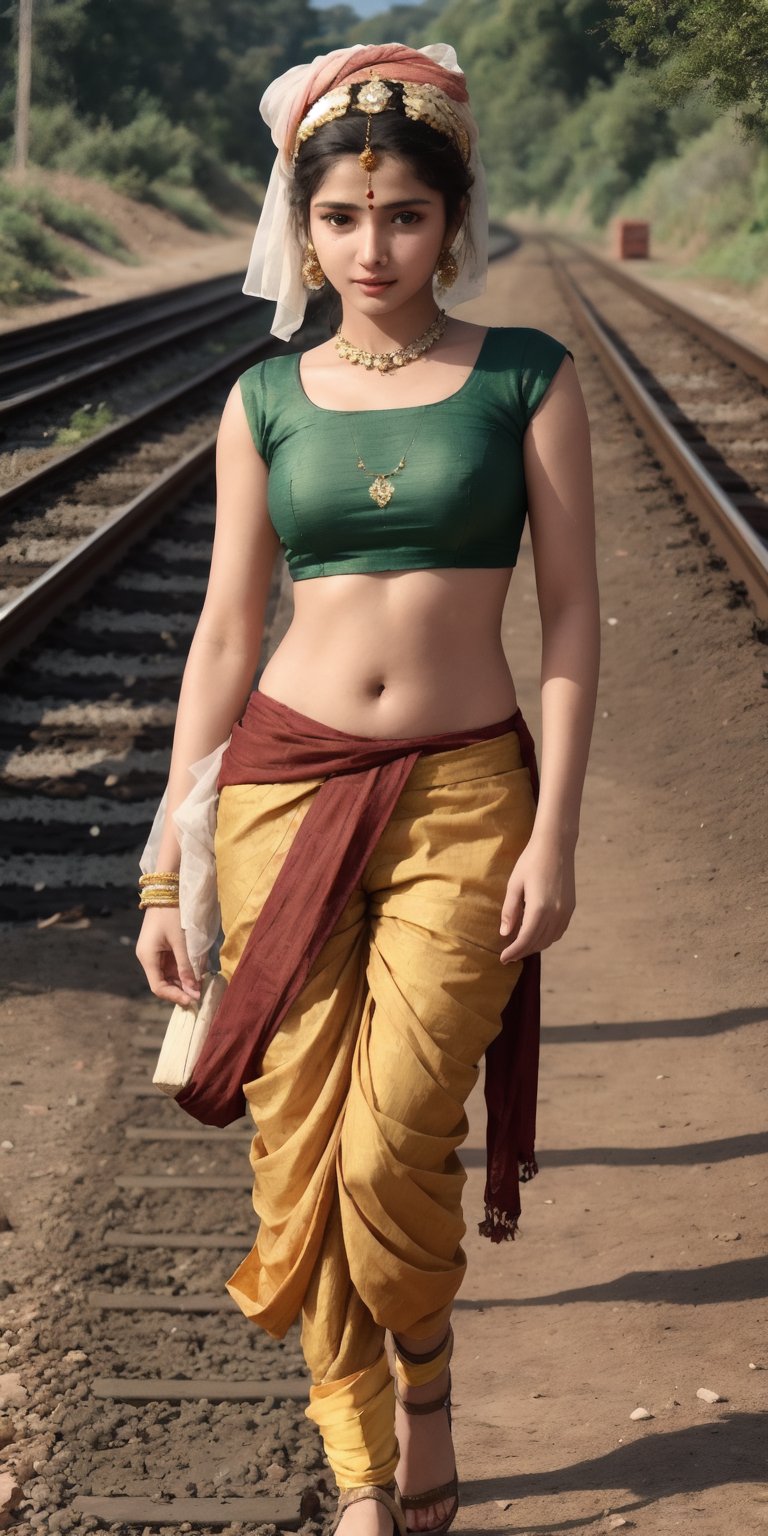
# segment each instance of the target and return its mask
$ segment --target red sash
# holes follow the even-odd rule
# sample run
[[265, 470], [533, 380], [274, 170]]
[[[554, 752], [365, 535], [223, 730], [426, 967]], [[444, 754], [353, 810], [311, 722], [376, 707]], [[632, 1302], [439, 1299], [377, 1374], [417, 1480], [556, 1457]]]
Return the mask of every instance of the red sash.
[[[225, 752], [218, 780], [219, 791], [226, 785], [323, 779], [247, 941], [217, 1012], [190, 1081], [176, 1101], [201, 1123], [225, 1126], [246, 1112], [243, 1084], [258, 1077], [263, 1055], [360, 880], [416, 760], [421, 754], [455, 749], [515, 730], [536, 798], [539, 790], [534, 744], [519, 709], [507, 719], [481, 728], [414, 738], [363, 738], [329, 727], [255, 690]], [[520, 1212], [519, 1184], [537, 1173], [534, 1150], [540, 1023], [540, 955], [525, 958], [521, 973], [501, 1016], [502, 1029], [486, 1051], [487, 1169], [485, 1217], [478, 1230], [494, 1242], [513, 1237]]]

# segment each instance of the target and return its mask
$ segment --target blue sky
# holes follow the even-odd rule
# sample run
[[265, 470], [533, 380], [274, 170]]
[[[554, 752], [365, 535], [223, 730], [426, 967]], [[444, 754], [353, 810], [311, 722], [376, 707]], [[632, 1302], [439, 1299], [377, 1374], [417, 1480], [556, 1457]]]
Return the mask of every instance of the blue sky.
[[[368, 18], [389, 9], [389, 0], [345, 0], [361, 17]], [[337, 2], [337, 0], [312, 0], [313, 7], [322, 10]]]

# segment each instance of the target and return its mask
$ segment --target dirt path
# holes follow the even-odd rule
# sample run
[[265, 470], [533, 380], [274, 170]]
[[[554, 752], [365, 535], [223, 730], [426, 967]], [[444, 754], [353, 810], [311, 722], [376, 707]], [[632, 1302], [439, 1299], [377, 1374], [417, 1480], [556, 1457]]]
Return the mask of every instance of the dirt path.
[[[493, 1249], [473, 1233], [481, 1202], [482, 1100], [475, 1101], [466, 1204], [471, 1265], [458, 1316], [457, 1439], [468, 1529], [523, 1533], [610, 1529], [608, 1510], [649, 1536], [677, 1529], [703, 1536], [766, 1531], [766, 1408], [767, 1368], [764, 1242], [768, 1140], [764, 1111], [766, 980], [760, 941], [764, 923], [765, 822], [758, 785], [764, 781], [764, 648], [754, 643], [747, 610], [726, 608], [724, 583], [682, 519], [680, 508], [555, 293], [535, 248], [525, 247], [518, 261], [492, 273], [489, 298], [465, 309], [466, 317], [541, 325], [572, 345], [593, 430], [604, 648], [601, 685], [578, 859], [579, 904], [570, 931], [545, 959], [544, 1030], [539, 1135], [541, 1174], [524, 1192], [524, 1236], [516, 1245]], [[528, 547], [506, 604], [505, 643], [526, 714], [538, 739], [537, 680], [538, 620]], [[695, 1396], [699, 1387], [712, 1388], [728, 1401], [711, 1407]], [[654, 1415], [649, 1422], [629, 1420], [639, 1405]]]
[[[755, 642], [748, 610], [727, 608], [727, 589], [564, 309], [534, 246], [492, 271], [488, 296], [463, 312], [481, 321], [538, 324], [573, 346], [593, 425], [603, 604], [604, 663], [579, 856], [579, 905], [570, 932], [546, 958], [539, 1178], [526, 1188], [522, 1240], [496, 1249], [475, 1235], [482, 1190], [482, 1097], [473, 1100], [466, 1200], [470, 1270], [457, 1313], [456, 1436], [464, 1503], [457, 1530], [545, 1533], [610, 1530], [611, 1515], [648, 1536], [679, 1530], [699, 1536], [755, 1536], [766, 1529], [765, 1404], [768, 1364], [762, 1234], [766, 1187], [764, 983], [760, 947], [761, 883], [766, 862], [758, 787], [764, 756], [763, 648]], [[0, 1158], [10, 1230], [0, 1232], [8, 1327], [0, 1342], [1, 1369], [18, 1374], [27, 1400], [7, 1409], [7, 1463], [20, 1468], [38, 1510], [16, 1528], [76, 1529], [62, 1502], [73, 1477], [98, 1475], [98, 1444], [80, 1434], [67, 1454], [52, 1416], [66, 1375], [85, 1414], [89, 1373], [103, 1368], [97, 1333], [81, 1321], [82, 1262], [93, 1252], [91, 1283], [111, 1283], [96, 1241], [117, 1161], [115, 1073], [137, 1024], [164, 1021], [164, 1012], [143, 990], [132, 951], [139, 915], [130, 908], [78, 930], [4, 931], [5, 979], [0, 1013], [7, 1077]], [[505, 643], [527, 717], [537, 737], [537, 617], [530, 552], [526, 544], [506, 608]], [[136, 1472], [173, 1481], [174, 1430], [165, 1440], [137, 1448]], [[218, 1446], [223, 1461], [247, 1467], [247, 1435], [232, 1428]], [[710, 1407], [695, 1394], [711, 1387], [727, 1401]], [[85, 1349], [97, 1358], [64, 1364], [65, 1351]], [[630, 1421], [638, 1405], [654, 1416], [646, 1422]]]

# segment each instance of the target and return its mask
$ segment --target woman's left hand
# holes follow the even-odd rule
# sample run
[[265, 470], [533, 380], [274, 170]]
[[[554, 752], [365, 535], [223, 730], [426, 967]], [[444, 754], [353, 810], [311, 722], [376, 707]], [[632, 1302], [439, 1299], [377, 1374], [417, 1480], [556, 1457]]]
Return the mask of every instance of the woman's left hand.
[[511, 942], [501, 951], [500, 960], [504, 963], [521, 960], [548, 947], [561, 938], [568, 926], [575, 907], [574, 849], [553, 839], [541, 837], [537, 839], [534, 834], [516, 863], [508, 884], [501, 915], [501, 934], [513, 934]]

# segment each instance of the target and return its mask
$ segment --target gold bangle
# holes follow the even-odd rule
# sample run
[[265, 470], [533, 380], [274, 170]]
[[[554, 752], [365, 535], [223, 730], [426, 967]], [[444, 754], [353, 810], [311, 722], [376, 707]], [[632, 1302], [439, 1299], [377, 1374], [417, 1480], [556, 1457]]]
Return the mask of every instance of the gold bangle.
[[140, 888], [153, 883], [173, 883], [178, 884], [180, 877], [179, 872], [176, 871], [172, 872], [153, 872], [140, 875], [139, 884]]
[[179, 903], [178, 899], [167, 896], [157, 896], [159, 897], [146, 900], [142, 899], [137, 903], [140, 910], [146, 909], [150, 907], [168, 907], [179, 908]]

